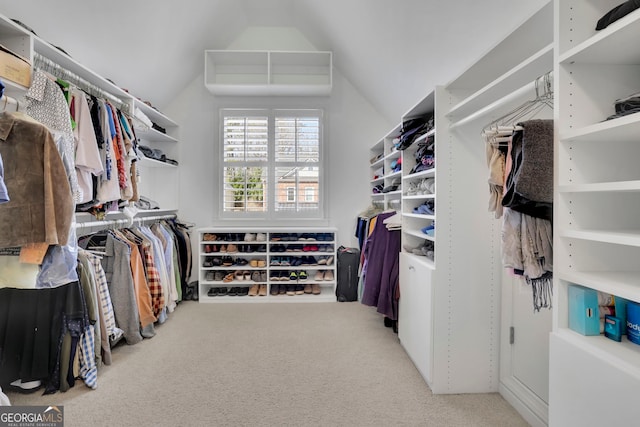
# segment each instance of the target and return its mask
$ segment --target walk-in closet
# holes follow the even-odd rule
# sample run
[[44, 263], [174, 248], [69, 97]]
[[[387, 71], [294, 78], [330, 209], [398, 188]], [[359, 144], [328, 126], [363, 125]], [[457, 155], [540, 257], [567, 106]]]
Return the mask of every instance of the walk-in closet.
[[640, 393], [640, 292], [637, 269], [640, 183], [636, 162], [640, 100], [639, 2], [630, 0], [440, 1], [430, 0], [242, 0], [129, 2], [122, 0], [90, 5], [78, 0], [50, 2], [0, 0], [0, 427], [37, 419], [52, 425], [339, 425], [564, 426], [633, 425], [640, 416], [634, 397]]

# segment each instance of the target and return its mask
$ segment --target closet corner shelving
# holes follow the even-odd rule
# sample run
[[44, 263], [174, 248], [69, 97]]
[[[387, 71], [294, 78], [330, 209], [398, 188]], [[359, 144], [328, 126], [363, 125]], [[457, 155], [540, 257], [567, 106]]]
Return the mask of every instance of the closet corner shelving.
[[[604, 423], [611, 415], [619, 425], [636, 424], [640, 413], [635, 398], [640, 387], [640, 347], [623, 337], [621, 342], [615, 342], [602, 336], [584, 336], [569, 328], [569, 307], [568, 286], [575, 284], [640, 303], [640, 272], [636, 264], [640, 254], [640, 222], [637, 214], [640, 203], [640, 170], [637, 166], [640, 150], [638, 135], [640, 114], [633, 114], [605, 121], [614, 111], [615, 100], [640, 92], [640, 47], [636, 41], [640, 30], [640, 9], [632, 12], [600, 31], [595, 30], [596, 22], [621, 2], [610, 0], [595, 3], [572, 0], [556, 0], [557, 22], [557, 39], [556, 119], [558, 126], [555, 159], [557, 166], [554, 221], [556, 232], [554, 239], [556, 272], [554, 282], [554, 323], [551, 337], [550, 378], [550, 425], [586, 424], [593, 425]], [[616, 387], [593, 387], [605, 383]]]
[[332, 88], [332, 53], [325, 51], [263, 51], [241, 50], [206, 50], [204, 59], [205, 65], [205, 85], [212, 94], [217, 95], [254, 96], [258, 95], [277, 96], [314, 96], [329, 95]]

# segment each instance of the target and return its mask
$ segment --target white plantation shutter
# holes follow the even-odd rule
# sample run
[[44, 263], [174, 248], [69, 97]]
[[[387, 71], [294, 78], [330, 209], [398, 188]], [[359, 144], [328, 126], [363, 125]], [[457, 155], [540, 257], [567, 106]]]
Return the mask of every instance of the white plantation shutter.
[[222, 110], [222, 178], [223, 186], [221, 206], [223, 215], [228, 217], [247, 216], [275, 219], [282, 218], [320, 218], [324, 216], [322, 194], [322, 110]]

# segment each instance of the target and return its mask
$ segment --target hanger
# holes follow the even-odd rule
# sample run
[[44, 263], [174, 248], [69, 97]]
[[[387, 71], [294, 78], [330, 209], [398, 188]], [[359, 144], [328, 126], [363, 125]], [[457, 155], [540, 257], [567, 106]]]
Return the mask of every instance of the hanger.
[[12, 112], [16, 112], [20, 110], [20, 106], [19, 101], [15, 98], [5, 95], [3, 95], [0, 99], [0, 105], [2, 105], [2, 111]]
[[537, 116], [542, 111], [547, 108], [553, 109], [553, 90], [552, 86], [551, 71], [538, 78], [534, 82], [535, 94], [535, 98], [527, 101], [506, 114], [494, 120], [482, 129], [481, 133], [484, 138], [486, 143], [499, 147], [508, 143], [513, 132], [524, 129], [518, 123]]

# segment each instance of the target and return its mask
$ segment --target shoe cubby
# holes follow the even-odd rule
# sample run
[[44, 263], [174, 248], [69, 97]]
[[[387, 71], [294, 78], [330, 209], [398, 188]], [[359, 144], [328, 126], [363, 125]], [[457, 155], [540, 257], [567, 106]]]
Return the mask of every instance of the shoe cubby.
[[[306, 302], [335, 301], [337, 250], [336, 230], [332, 228], [298, 228], [294, 229], [272, 228], [263, 229], [251, 228], [206, 228], [198, 230], [198, 240], [199, 301], [205, 303], [244, 302]], [[297, 298], [285, 298], [293, 296]]]

